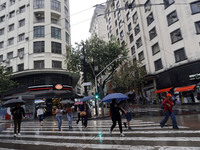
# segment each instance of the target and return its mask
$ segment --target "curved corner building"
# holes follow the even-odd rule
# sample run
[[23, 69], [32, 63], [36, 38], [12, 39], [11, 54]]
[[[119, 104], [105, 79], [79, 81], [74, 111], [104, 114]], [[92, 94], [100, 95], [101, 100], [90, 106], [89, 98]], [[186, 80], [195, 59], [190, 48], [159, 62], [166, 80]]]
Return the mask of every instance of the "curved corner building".
[[13, 79], [19, 83], [15, 89], [8, 92], [9, 96], [18, 95], [31, 94], [40, 99], [65, 98], [74, 98], [75, 93], [71, 90], [75, 87], [79, 77], [74, 75], [73, 76], [66, 72], [66, 48], [70, 43], [70, 29], [69, 0], [0, 0], [0, 63], [13, 72]]

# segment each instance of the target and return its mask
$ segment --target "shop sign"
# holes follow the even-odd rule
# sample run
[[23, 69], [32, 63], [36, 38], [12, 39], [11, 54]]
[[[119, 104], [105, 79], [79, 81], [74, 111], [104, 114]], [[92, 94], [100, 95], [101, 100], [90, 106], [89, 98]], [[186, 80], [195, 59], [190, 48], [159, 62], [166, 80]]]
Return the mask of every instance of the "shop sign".
[[196, 80], [200, 79], [200, 73], [195, 74], [189, 75], [190, 80]]
[[58, 85], [55, 85], [55, 88], [58, 90], [62, 89], [64, 87], [60, 84], [56, 84]]

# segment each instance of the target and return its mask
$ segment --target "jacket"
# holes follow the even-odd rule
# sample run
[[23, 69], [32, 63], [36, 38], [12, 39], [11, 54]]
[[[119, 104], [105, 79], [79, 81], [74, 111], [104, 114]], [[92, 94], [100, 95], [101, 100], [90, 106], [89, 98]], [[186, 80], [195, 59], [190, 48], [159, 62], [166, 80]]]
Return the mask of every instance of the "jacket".
[[[172, 107], [173, 107], [173, 103], [172, 100], [168, 100], [166, 97], [165, 99], [162, 103], [164, 106], [164, 111], [166, 111], [173, 112]], [[167, 105], [168, 103], [169, 105], [170, 106]]]
[[11, 111], [12, 116], [13, 114], [13, 118], [14, 120], [21, 119], [22, 119], [22, 116], [25, 117], [25, 112], [23, 107], [14, 107]]

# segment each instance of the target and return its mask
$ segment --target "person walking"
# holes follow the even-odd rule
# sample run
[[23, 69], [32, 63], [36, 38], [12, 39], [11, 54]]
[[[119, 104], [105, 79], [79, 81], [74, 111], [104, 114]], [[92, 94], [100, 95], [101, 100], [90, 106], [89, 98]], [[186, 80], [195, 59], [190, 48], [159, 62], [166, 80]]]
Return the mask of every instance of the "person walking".
[[121, 106], [120, 104], [122, 111], [123, 109], [124, 115], [125, 113], [126, 122], [124, 122], [125, 129], [126, 127], [127, 129], [127, 125], [128, 125], [128, 129], [131, 130], [132, 130], [130, 126], [130, 122], [132, 119], [132, 115], [130, 105], [128, 101], [129, 100], [124, 100], [126, 101], [121, 101]]
[[43, 125], [44, 113], [44, 109], [39, 106], [39, 108], [37, 110], [37, 116], [39, 120], [40, 124], [41, 127]]
[[66, 109], [67, 117], [69, 124], [69, 129], [72, 129], [72, 125], [73, 113], [73, 108], [72, 108], [70, 103], [68, 103]]
[[59, 104], [56, 110], [56, 119], [58, 123], [58, 130], [61, 131], [62, 120], [62, 116], [63, 112], [62, 106], [63, 105]]
[[76, 122], [76, 124], [78, 124], [81, 118], [82, 126], [83, 124], [83, 117], [80, 116], [80, 105], [81, 107], [80, 103], [77, 107], [77, 111], [78, 119]]
[[173, 125], [173, 129], [179, 129], [179, 127], [178, 127], [176, 119], [172, 109], [173, 105], [174, 105], [172, 101], [172, 95], [168, 93], [165, 99], [162, 103], [164, 105], [164, 109], [165, 117], [160, 123], [160, 126], [163, 128], [164, 127], [166, 122], [168, 121], [169, 117], [170, 116], [172, 120]]
[[[14, 137], [18, 136], [16, 135], [20, 136], [21, 135], [20, 132], [21, 125], [22, 119], [25, 119], [25, 112], [23, 107], [21, 107], [20, 103], [17, 103], [15, 107], [12, 109], [11, 110], [11, 114], [13, 115], [14, 125]], [[18, 133], [17, 131], [18, 128]]]
[[[88, 117], [89, 107], [87, 103], [86, 102], [85, 100], [83, 103], [84, 104], [80, 106], [80, 112], [81, 110], [80, 115], [82, 118], [83, 116], [83, 121], [84, 119], [83, 124], [83, 128], [87, 128]], [[84, 115], [82, 116], [81, 115], [84, 111]]]
[[120, 131], [120, 136], [125, 136], [122, 131], [122, 129], [121, 116], [119, 111], [122, 110], [118, 103], [117, 104], [117, 100], [115, 99], [113, 99], [111, 104], [110, 106], [110, 110], [112, 122], [113, 123], [110, 129], [110, 136], [112, 136], [112, 132], [116, 125], [117, 120], [118, 122], [118, 123]]

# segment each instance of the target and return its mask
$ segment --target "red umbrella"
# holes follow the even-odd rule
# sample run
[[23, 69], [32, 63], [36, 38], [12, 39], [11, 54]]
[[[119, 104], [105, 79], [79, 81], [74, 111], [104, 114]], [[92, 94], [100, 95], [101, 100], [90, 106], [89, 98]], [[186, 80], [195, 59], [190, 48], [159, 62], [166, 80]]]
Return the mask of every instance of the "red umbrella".
[[77, 102], [73, 105], [82, 105], [84, 103], [82, 102]]

